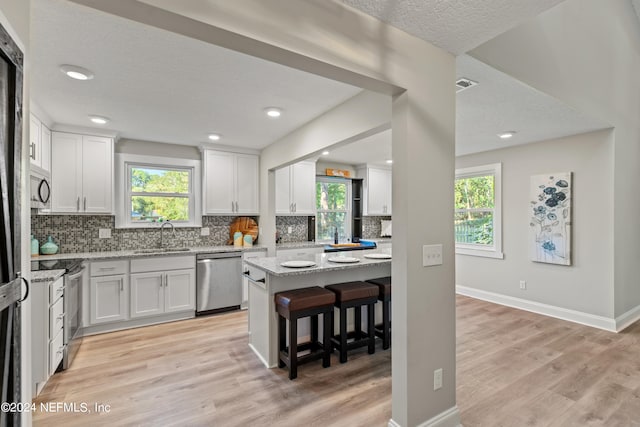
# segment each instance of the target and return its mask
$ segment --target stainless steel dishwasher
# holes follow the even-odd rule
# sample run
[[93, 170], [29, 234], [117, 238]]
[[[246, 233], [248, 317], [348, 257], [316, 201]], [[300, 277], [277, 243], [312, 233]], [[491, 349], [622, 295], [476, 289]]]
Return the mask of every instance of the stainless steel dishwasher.
[[242, 252], [229, 252], [197, 255], [197, 272], [196, 315], [200, 315], [229, 310], [239, 309], [242, 299]]

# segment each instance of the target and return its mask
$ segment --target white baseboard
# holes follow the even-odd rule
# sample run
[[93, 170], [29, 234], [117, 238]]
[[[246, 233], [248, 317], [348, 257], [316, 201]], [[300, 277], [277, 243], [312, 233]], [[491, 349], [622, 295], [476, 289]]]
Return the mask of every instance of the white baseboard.
[[[581, 324], [588, 326], [613, 332], [620, 331], [617, 327], [618, 319], [609, 318], [546, 304], [528, 300], [495, 293], [459, 285], [456, 285], [456, 293], [463, 295], [490, 302], [511, 307]], [[640, 306], [636, 311], [633, 315], [640, 316]], [[629, 316], [629, 319], [625, 318], [626, 322], [633, 317]], [[626, 316], [629, 312], [622, 315]]]
[[616, 317], [615, 321], [616, 325], [616, 331], [619, 332], [623, 330], [640, 319], [640, 306], [636, 306], [636, 307], [626, 312], [620, 316]]
[[260, 361], [264, 364], [266, 368], [273, 368], [278, 365], [277, 364], [274, 366], [269, 366], [268, 362], [267, 362], [257, 350], [250, 342], [248, 345], [252, 351], [253, 351]]
[[[451, 408], [420, 424], [416, 427], [462, 427], [462, 424], [460, 422], [460, 415], [457, 406]], [[388, 423], [388, 427], [401, 427], [401, 425], [396, 422], [391, 418]]]

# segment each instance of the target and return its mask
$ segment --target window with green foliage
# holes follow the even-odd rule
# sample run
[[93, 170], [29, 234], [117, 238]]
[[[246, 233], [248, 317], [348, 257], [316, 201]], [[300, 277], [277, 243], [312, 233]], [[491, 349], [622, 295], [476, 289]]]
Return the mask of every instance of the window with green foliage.
[[339, 241], [344, 242], [351, 238], [351, 181], [342, 178], [322, 177], [318, 177], [316, 183], [316, 207], [317, 211], [316, 222], [316, 240], [321, 241], [333, 241], [335, 231], [338, 230]]
[[191, 213], [192, 183], [192, 170], [188, 168], [168, 168], [129, 164], [128, 169], [129, 184], [128, 189], [128, 201], [130, 205], [130, 223], [159, 222], [167, 221], [178, 222], [189, 222]]
[[457, 170], [454, 191], [454, 201], [455, 207], [454, 228], [457, 253], [472, 255], [488, 256], [502, 258], [501, 248], [500, 195], [501, 164], [483, 166]]

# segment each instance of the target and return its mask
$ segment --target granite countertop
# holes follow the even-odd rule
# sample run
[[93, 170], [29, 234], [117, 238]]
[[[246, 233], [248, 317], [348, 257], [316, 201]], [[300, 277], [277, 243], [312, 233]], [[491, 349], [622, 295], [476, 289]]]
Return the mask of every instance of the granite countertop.
[[[52, 255], [41, 255], [31, 258], [31, 261], [58, 260], [63, 259], [82, 259], [91, 260], [117, 258], [130, 258], [184, 254], [187, 255], [195, 255], [205, 253], [234, 252], [242, 251], [243, 252], [259, 251], [266, 250], [266, 246], [262, 245], [255, 245], [251, 247], [241, 247], [237, 248], [232, 245], [222, 245], [218, 246], [198, 247], [190, 247], [183, 250], [156, 250], [152, 248], [137, 250], [106, 251], [100, 252], [60, 253]], [[281, 249], [322, 247], [326, 245], [326, 242], [295, 242], [281, 243], [276, 245], [276, 249]], [[378, 243], [391, 242], [391, 239], [363, 239]]]
[[31, 283], [40, 282], [48, 282], [53, 281], [57, 279], [65, 274], [65, 270], [60, 269], [56, 270], [31, 271]]
[[[264, 271], [269, 274], [276, 276], [287, 276], [308, 274], [357, 268], [363, 268], [374, 265], [390, 264], [392, 259], [371, 259], [364, 256], [376, 253], [390, 253], [390, 250], [370, 250], [366, 251], [341, 252], [337, 253], [324, 253], [306, 256], [307, 257], [293, 256], [265, 257], [252, 258], [243, 261], [249, 265]], [[282, 267], [280, 263], [291, 260], [299, 260], [312, 261], [316, 263], [314, 267], [296, 268]], [[329, 259], [336, 257], [351, 257], [356, 258], [360, 261], [352, 263], [341, 263], [329, 261]]]
[[222, 246], [198, 247], [190, 247], [183, 250], [180, 248], [177, 250], [163, 250], [151, 248], [140, 250], [127, 250], [115, 251], [93, 252], [69, 253], [60, 253], [52, 255], [41, 255], [36, 257], [32, 257], [31, 261], [55, 260], [60, 259], [82, 259], [91, 260], [117, 258], [131, 258], [157, 256], [176, 255], [184, 254], [185, 255], [195, 255], [203, 253], [236, 252], [245, 252], [266, 250], [266, 247], [259, 245], [255, 245], [251, 247], [241, 247], [237, 248], [232, 245], [224, 245]]

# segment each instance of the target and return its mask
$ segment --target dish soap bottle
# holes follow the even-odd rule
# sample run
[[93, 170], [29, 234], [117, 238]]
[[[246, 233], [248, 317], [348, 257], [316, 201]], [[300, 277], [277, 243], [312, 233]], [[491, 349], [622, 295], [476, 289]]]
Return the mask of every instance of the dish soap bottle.
[[338, 232], [337, 227], [335, 227], [334, 238], [334, 244], [338, 244]]
[[39, 241], [35, 238], [33, 234], [31, 236], [31, 255], [33, 256], [37, 256], [39, 253]]

